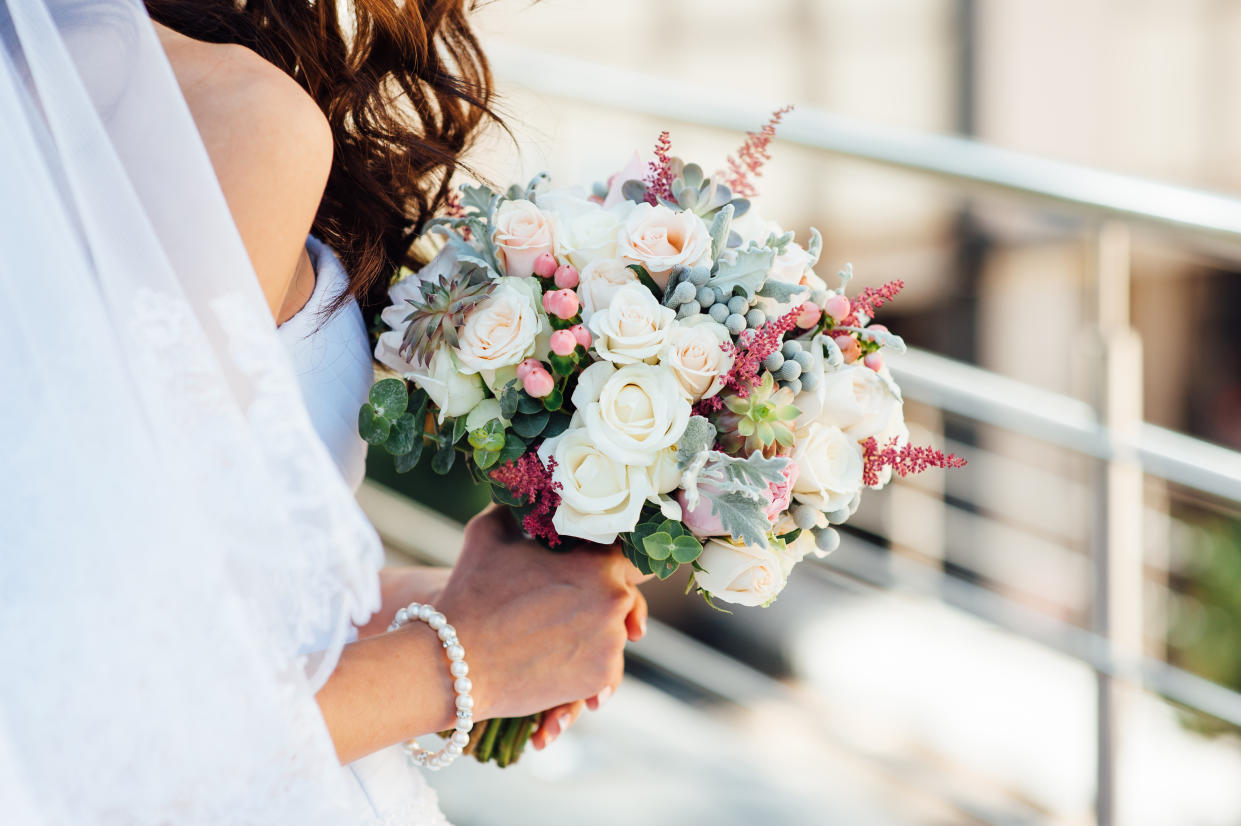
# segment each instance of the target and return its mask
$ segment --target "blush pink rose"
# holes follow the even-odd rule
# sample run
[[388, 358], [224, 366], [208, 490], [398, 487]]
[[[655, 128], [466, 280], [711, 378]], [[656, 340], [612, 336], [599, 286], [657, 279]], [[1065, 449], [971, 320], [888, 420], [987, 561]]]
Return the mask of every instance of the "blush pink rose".
[[607, 195], [603, 202], [604, 209], [609, 208], [625, 200], [622, 192], [623, 184], [629, 180], [642, 180], [648, 174], [649, 164], [641, 160], [636, 151], [624, 167], [608, 180], [609, 190]]
[[502, 259], [506, 275], [518, 277], [529, 277], [533, 275], [536, 263], [545, 254], [550, 256], [554, 251], [554, 240], [552, 222], [531, 201], [518, 199], [504, 201], [497, 210], [493, 222], [493, 240]]
[[[698, 505], [692, 510], [687, 507], [685, 490], [678, 490], [676, 497], [682, 508], [682, 522], [696, 537], [706, 537], [727, 535], [718, 516], [714, 514], [710, 500], [707, 495], [700, 495]], [[699, 493], [710, 493], [715, 489], [708, 484], [701, 484]]]
[[790, 505], [794, 485], [798, 476], [798, 465], [790, 460], [786, 465], [783, 474], [783, 480], [778, 483], [769, 483], [768, 494], [770, 498], [770, 503], [765, 509], [766, 516], [774, 525], [782, 514]]

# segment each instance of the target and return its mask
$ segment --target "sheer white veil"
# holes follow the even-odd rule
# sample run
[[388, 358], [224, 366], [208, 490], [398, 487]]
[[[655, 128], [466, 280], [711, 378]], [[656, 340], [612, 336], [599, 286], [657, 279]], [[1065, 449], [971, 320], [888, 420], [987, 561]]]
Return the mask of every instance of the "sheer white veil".
[[332, 671], [350, 628], [378, 607], [379, 543], [313, 431], [260, 290], [183, 98], [140, 0], [0, 0], [0, 560], [0, 821], [7, 823], [344, 823], [342, 774], [312, 695]]

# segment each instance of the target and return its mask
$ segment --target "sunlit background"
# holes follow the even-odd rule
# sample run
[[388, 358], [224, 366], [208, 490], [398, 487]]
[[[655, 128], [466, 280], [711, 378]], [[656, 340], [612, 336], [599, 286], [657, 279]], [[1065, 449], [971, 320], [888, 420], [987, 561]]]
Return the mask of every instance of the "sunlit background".
[[[630, 678], [604, 712], [589, 715], [552, 748], [507, 771], [469, 765], [433, 777], [450, 818], [460, 826], [547, 824], [896, 824], [1105, 824], [1109, 826], [1238, 826], [1241, 818], [1241, 525], [1241, 249], [1241, 202], [1202, 193], [1241, 194], [1241, 3], [1236, 0], [542, 0], [499, 0], [477, 13], [517, 145], [495, 134], [475, 159], [481, 172], [505, 183], [548, 169], [559, 183], [603, 180], [668, 129], [676, 153], [716, 166], [777, 106], [796, 103], [761, 182], [760, 212], [804, 236], [812, 225], [824, 233], [821, 277], [851, 261], [861, 285], [903, 278], [908, 288], [881, 316], [916, 349], [896, 366], [914, 436], [969, 458], [965, 471], [930, 473], [866, 497], [839, 550], [822, 563], [802, 564], [775, 606], [722, 615], [683, 595], [683, 580], [647, 588], [658, 622], [630, 658]], [[394, 553], [441, 560], [458, 542], [453, 526], [389, 494], [378, 482], [460, 520], [485, 504], [485, 494], [429, 476], [395, 477], [381, 454], [362, 498]]]

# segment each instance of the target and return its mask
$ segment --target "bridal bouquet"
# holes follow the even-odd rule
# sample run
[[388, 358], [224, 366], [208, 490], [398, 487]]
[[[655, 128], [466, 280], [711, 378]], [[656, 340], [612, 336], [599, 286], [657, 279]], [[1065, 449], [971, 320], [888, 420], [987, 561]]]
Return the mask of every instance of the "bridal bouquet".
[[[637, 568], [664, 580], [688, 565], [690, 585], [706, 598], [750, 607], [774, 602], [795, 565], [808, 553], [827, 554], [839, 545], [836, 526], [854, 514], [864, 488], [881, 488], [896, 473], [964, 464], [954, 456], [909, 444], [900, 393], [884, 364], [884, 353], [902, 351], [902, 340], [872, 319], [903, 285], [898, 281], [847, 296], [848, 266], [833, 289], [814, 272], [822, 242], [814, 229], [804, 247], [777, 224], [759, 218], [749, 202], [782, 109], [710, 178], [699, 165], [672, 156], [665, 131], [649, 164], [637, 159], [592, 191], [552, 188], [545, 175], [501, 193], [470, 185], [428, 229], [442, 247], [429, 265], [394, 282], [374, 355], [397, 376], [376, 382], [358, 420], [361, 436], [393, 454], [398, 471], [410, 470], [428, 453], [432, 470], [446, 474], [459, 456], [499, 503], [512, 507], [527, 533], [554, 548], [574, 539], [619, 544]], [[480, 759], [514, 760], [536, 721], [494, 721], [475, 730], [470, 749]]]

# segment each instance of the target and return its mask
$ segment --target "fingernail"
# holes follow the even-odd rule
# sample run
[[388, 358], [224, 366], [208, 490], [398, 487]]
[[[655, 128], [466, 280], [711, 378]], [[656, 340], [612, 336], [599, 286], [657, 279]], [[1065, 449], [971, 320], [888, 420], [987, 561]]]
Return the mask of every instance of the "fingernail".
[[558, 737], [561, 732], [557, 730], [553, 732], [548, 732], [545, 736], [543, 744], [545, 748], [546, 747], [552, 744]]
[[562, 732], [568, 729], [572, 722], [572, 716], [567, 712], [562, 712], [557, 716], [557, 721]]
[[639, 626], [640, 636], [644, 637], [647, 631], [647, 620], [644, 616], [640, 621]]
[[597, 694], [597, 698], [596, 709], [601, 708], [606, 702], [612, 694], [613, 690], [611, 686], [607, 686]]

